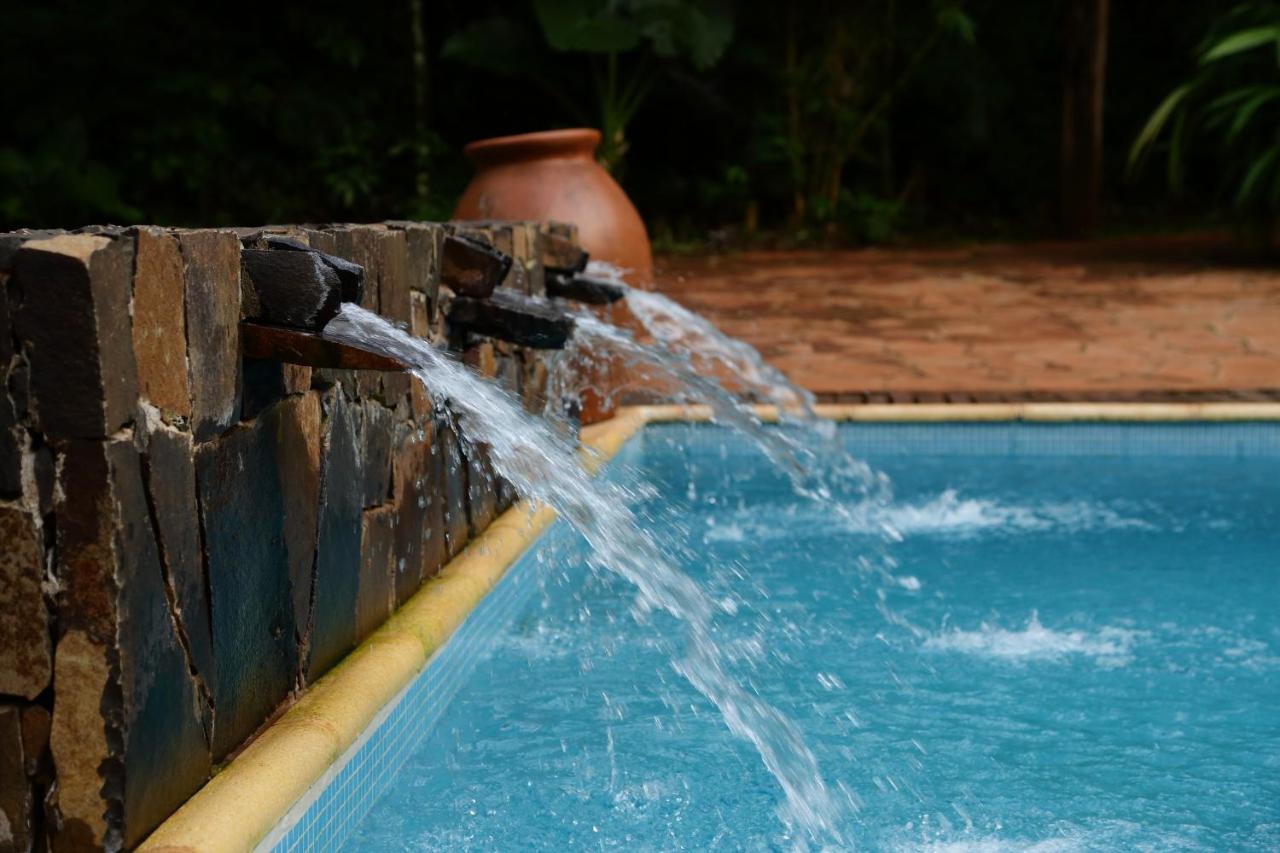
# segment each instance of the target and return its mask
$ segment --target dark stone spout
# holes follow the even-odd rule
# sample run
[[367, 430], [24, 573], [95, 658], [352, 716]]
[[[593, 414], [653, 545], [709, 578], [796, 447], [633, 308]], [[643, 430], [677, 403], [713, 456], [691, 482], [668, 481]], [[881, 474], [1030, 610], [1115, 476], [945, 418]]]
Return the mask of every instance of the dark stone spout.
[[546, 280], [547, 295], [593, 305], [607, 305], [618, 301], [626, 296], [627, 290], [625, 285], [606, 279], [579, 274], [570, 276], [566, 275], [549, 275]]
[[398, 359], [378, 351], [326, 337], [323, 331], [315, 332], [263, 324], [246, 320], [240, 324], [244, 357], [280, 361], [292, 364], [324, 368], [354, 369], [397, 372], [407, 370], [408, 366]]
[[300, 329], [319, 330], [338, 313], [341, 302], [359, 302], [363, 293], [364, 269], [346, 260], [313, 249], [302, 243], [280, 235], [258, 234], [244, 239], [240, 257], [242, 318], [275, 325]]
[[458, 234], [449, 234], [443, 241], [440, 270], [441, 282], [451, 288], [458, 296], [479, 299], [487, 299], [504, 279], [512, 266], [513, 258], [483, 242]]
[[476, 299], [460, 296], [453, 300], [448, 313], [448, 321], [453, 329], [495, 338], [526, 347], [542, 349], [562, 349], [574, 329], [574, 318], [544, 300], [530, 297], [507, 290], [496, 290], [489, 299]]

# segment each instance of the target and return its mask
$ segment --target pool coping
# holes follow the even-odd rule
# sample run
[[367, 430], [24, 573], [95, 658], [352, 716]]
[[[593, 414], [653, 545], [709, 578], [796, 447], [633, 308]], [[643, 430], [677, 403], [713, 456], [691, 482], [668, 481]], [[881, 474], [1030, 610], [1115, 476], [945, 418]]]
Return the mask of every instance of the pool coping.
[[[350, 749], [368, 728], [417, 676], [484, 597], [556, 518], [551, 508], [520, 500], [491, 524], [339, 664], [323, 676], [143, 842], [140, 851], [243, 851], [257, 847]], [[819, 416], [838, 422], [930, 423], [953, 422], [1215, 422], [1280, 420], [1280, 402], [1205, 402], [1185, 403], [826, 404], [815, 407]], [[707, 406], [655, 405], [622, 408], [612, 419], [582, 428], [579, 460], [588, 471], [595, 474], [648, 423], [710, 421], [713, 412]], [[767, 422], [779, 418], [776, 407], [755, 407], [756, 415]]]

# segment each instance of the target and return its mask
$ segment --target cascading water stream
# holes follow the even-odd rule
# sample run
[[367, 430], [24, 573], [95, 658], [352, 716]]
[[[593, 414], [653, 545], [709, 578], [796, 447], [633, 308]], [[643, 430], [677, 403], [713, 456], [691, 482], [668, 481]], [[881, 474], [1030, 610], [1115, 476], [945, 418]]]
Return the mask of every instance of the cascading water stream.
[[[852, 485], [864, 504], [886, 506], [894, 500], [890, 480], [840, 447], [833, 423], [817, 416], [814, 396], [769, 364], [753, 346], [720, 331], [710, 321], [660, 293], [630, 288], [625, 281], [625, 271], [607, 262], [591, 261], [586, 272], [626, 289], [625, 305], [655, 343], [642, 343], [626, 330], [600, 320], [584, 309], [578, 312], [578, 332], [562, 365], [563, 372], [572, 376], [572, 359], [587, 360], [620, 355], [631, 368], [648, 364], [668, 386], [663, 390], [681, 402], [710, 405], [715, 422], [738, 430], [788, 473], [798, 495], [816, 501], [855, 528], [867, 507], [851, 507], [833, 499], [834, 487]], [[875, 554], [863, 554], [855, 561], [863, 575], [877, 580], [878, 609], [887, 622], [920, 636], [921, 631], [888, 608], [884, 593], [901, 583], [893, 572], [897, 565], [887, 546], [904, 538], [887, 520], [880, 522], [881, 546]], [[805, 441], [797, 441], [783, 430], [766, 430], [750, 408], [712, 376], [700, 372], [694, 358], [719, 367], [758, 399], [777, 407], [779, 422], [798, 432]], [[572, 380], [564, 376], [554, 376], [561, 384]]]
[[838, 805], [822, 776], [816, 758], [793, 722], [736, 680], [728, 671], [724, 654], [715, 639], [714, 619], [722, 608], [663, 554], [663, 550], [644, 529], [630, 508], [633, 496], [621, 486], [591, 479], [578, 463], [573, 446], [524, 410], [496, 385], [485, 381], [425, 341], [408, 334], [372, 312], [347, 304], [325, 330], [326, 337], [379, 350], [410, 365], [439, 410], [456, 419], [457, 433], [468, 446], [484, 445], [496, 472], [510, 482], [520, 496], [549, 505], [588, 541], [600, 564], [634, 584], [644, 607], [665, 612], [683, 622], [686, 644], [683, 657], [673, 662], [677, 671], [718, 709], [731, 731], [752, 744], [786, 796], [780, 812], [785, 822], [820, 844], [841, 843]]

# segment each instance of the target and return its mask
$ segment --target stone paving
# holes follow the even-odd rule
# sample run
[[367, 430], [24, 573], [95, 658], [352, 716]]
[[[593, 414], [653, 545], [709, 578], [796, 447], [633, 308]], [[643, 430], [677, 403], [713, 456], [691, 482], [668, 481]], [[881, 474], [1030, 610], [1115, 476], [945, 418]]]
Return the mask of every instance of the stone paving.
[[750, 342], [793, 380], [831, 402], [1033, 399], [1280, 399], [1280, 268], [1243, 254], [1223, 238], [1199, 236], [944, 249], [902, 249], [831, 252], [752, 252], [723, 256], [659, 259], [659, 290], [705, 315], [726, 332]]

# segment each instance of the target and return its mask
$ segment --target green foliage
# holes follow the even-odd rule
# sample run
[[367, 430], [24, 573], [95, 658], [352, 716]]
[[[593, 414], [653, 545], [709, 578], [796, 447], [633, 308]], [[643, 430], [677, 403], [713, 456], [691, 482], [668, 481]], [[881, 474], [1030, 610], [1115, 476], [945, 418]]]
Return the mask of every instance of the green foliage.
[[787, 114], [784, 136], [777, 141], [789, 160], [792, 189], [791, 225], [795, 228], [806, 222], [819, 225], [833, 235], [852, 221], [856, 232], [867, 238], [884, 239], [903, 203], [889, 201], [876, 208], [869, 192], [847, 193], [846, 170], [853, 164], [872, 164], [887, 172], [883, 142], [894, 101], [915, 76], [926, 59], [945, 39], [972, 46], [976, 27], [957, 1], [935, 0], [930, 14], [917, 21], [919, 30], [896, 24], [897, 3], [889, 1], [834, 7], [825, 14], [800, 17], [801, 7], [793, 6], [787, 20], [785, 63]]
[[1231, 193], [1232, 204], [1239, 213], [1266, 227], [1280, 214], [1280, 5], [1268, 2], [1241, 5], [1220, 19], [1197, 49], [1197, 67], [1190, 79], [1170, 92], [1151, 115], [1131, 146], [1128, 169], [1133, 175], [1158, 148], [1164, 147], [1169, 185], [1176, 193], [1183, 189], [1189, 152], [1204, 146], [1212, 153], [1222, 187]]
[[[685, 0], [533, 0], [532, 5], [540, 39], [516, 18], [506, 13], [478, 20], [453, 35], [444, 44], [441, 56], [499, 75], [530, 79], [552, 97], [574, 121], [597, 124], [604, 137], [598, 155], [603, 165], [616, 173], [620, 171], [629, 145], [627, 130], [664, 69], [657, 62], [685, 60], [696, 70], [707, 70], [721, 58], [733, 35], [733, 21], [726, 5]], [[580, 68], [566, 74], [545, 73], [555, 64], [545, 55], [549, 52], [586, 55], [596, 110], [589, 118], [573, 99], [571, 78], [580, 75]]]

